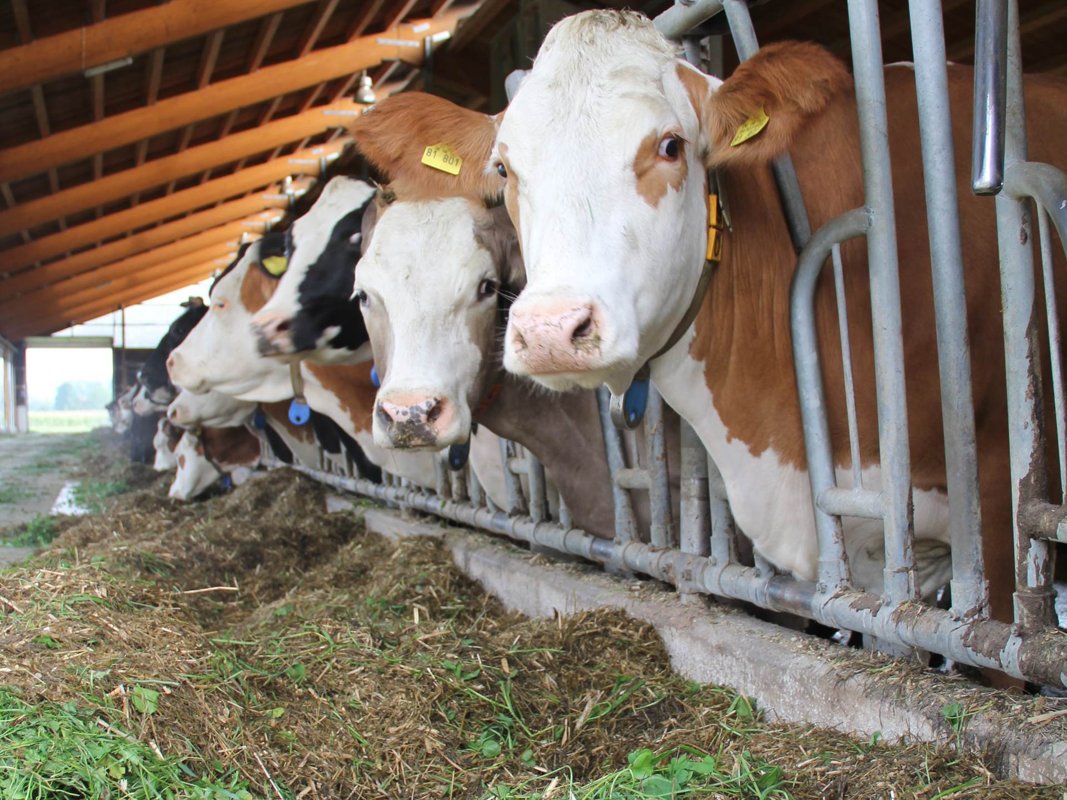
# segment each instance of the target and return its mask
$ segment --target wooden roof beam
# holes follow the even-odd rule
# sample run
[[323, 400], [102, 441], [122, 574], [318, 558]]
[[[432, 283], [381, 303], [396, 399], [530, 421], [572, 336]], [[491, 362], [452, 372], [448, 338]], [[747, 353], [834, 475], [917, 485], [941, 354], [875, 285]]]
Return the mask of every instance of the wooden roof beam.
[[263, 232], [265, 221], [259, 214], [207, 229], [199, 233], [74, 276], [59, 282], [31, 290], [13, 301], [6, 301], [1, 305], [0, 318], [17, 317], [27, 308], [31, 307], [39, 298], [53, 294], [58, 296], [69, 295], [141, 270], [151, 266], [161, 264], [211, 246], [227, 243], [234, 244], [244, 235]]
[[102, 297], [96, 298], [77, 307], [54, 313], [42, 313], [13, 329], [20, 338], [32, 335], [47, 335], [74, 325], [90, 321], [122, 308], [139, 303], [199, 282], [211, 276], [214, 271], [225, 266], [223, 259], [214, 259], [189, 268], [163, 275], [151, 281], [142, 281], [120, 289], [109, 287]]
[[[171, 259], [165, 263], [171, 271], [178, 271], [217, 259], [231, 259], [239, 247], [235, 240], [215, 244], [208, 247]], [[33, 301], [27, 302], [25, 306], [35, 317], [43, 313], [45, 299], [59, 293], [59, 290], [53, 290], [52, 294], [45, 292], [37, 295], [38, 302]], [[100, 294], [92, 299], [96, 301], [107, 299], [103, 289], [97, 288]]]
[[100, 23], [68, 31], [0, 52], [0, 93], [5, 93], [145, 52], [151, 49], [304, 4], [307, 0], [171, 0], [170, 2], [114, 17]]
[[57, 218], [123, 198], [214, 167], [219, 167], [326, 130], [332, 127], [346, 127], [348, 117], [325, 112], [347, 113], [357, 111], [362, 107], [353, 101], [344, 101], [272, 122], [265, 126], [244, 131], [214, 142], [190, 148], [182, 153], [150, 161], [141, 167], [110, 174], [97, 181], [83, 184], [34, 200], [22, 202], [12, 208], [0, 212], [0, 236], [32, 227]]
[[[24, 245], [0, 252], [0, 268], [10, 273], [46, 259], [158, 222], [252, 191], [264, 188], [289, 176], [320, 174], [321, 158], [340, 152], [349, 139], [321, 147], [304, 149], [284, 158], [279, 158], [165, 197], [159, 198], [69, 229], [65, 232], [41, 238]], [[0, 292], [4, 291], [5, 281], [0, 280]]]
[[[175, 282], [178, 286], [185, 285], [193, 280], [188, 274], [192, 271], [198, 272], [197, 279], [209, 275], [215, 264], [213, 260], [209, 262], [201, 262], [191, 267], [175, 269], [168, 264], [158, 268], [150, 275], [146, 272], [114, 279], [77, 294], [65, 296], [56, 294], [43, 296], [36, 301], [32, 309], [23, 317], [15, 318], [13, 324], [29, 323], [42, 318], [56, 318], [69, 319], [72, 313], [79, 315], [104, 303], [122, 303], [114, 298], [128, 293], [132, 290], [140, 290], [154, 293], [160, 284]], [[73, 302], [56, 302], [72, 300]]]
[[244, 218], [267, 209], [285, 209], [289, 203], [279, 195], [254, 193], [181, 218], [48, 264], [24, 271], [0, 282], [0, 309], [5, 309], [17, 300], [17, 293], [28, 291], [87, 272], [97, 267], [146, 251], [227, 222]]
[[[465, 12], [460, 9], [434, 20], [420, 20], [410, 24], [420, 32], [402, 36], [393, 30], [387, 35], [365, 36], [343, 45], [317, 50], [301, 58], [262, 68], [254, 73], [217, 82], [202, 89], [161, 100], [151, 107], [135, 109], [100, 121], [58, 133], [44, 139], [0, 151], [0, 182], [15, 180], [57, 166], [218, 115], [237, 108], [251, 105], [373, 67], [386, 60], [404, 60], [417, 65], [423, 61], [422, 40], [438, 32], [452, 30]], [[405, 46], [404, 41], [417, 46]]]

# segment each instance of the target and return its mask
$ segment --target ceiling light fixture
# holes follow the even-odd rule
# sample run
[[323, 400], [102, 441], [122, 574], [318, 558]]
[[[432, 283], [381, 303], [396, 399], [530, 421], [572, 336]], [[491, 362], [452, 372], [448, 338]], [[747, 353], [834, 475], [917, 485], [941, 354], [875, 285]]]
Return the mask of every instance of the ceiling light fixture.
[[87, 69], [83, 72], [85, 78], [90, 78], [128, 66], [133, 63], [133, 57], [129, 57], [122, 58], [91, 67]]
[[372, 80], [365, 70], [360, 76], [358, 86], [354, 96], [357, 103], [368, 105], [375, 103], [377, 98], [373, 90], [373, 85]]

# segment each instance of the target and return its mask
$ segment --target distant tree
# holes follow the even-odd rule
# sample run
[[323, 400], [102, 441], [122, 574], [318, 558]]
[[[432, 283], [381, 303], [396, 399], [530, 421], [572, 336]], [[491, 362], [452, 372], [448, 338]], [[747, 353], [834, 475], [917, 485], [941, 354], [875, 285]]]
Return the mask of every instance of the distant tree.
[[110, 389], [106, 383], [86, 381], [70, 381], [62, 383], [57, 389], [54, 405], [55, 410], [89, 410], [103, 408], [110, 399]]

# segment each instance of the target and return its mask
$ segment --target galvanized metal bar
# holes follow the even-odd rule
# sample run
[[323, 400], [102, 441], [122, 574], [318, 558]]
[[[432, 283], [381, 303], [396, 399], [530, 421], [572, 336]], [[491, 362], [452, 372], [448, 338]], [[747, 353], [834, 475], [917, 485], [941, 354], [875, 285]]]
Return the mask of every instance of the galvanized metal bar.
[[635, 490], [648, 491], [650, 487], [650, 478], [649, 473], [646, 469], [640, 468], [622, 468], [617, 471], [615, 475], [615, 481], [616, 485], [628, 491]]
[[442, 497], [451, 498], [451, 488], [448, 473], [448, 467], [444, 460], [440, 454], [435, 454], [434, 460], [435, 480], [436, 493]]
[[790, 318], [794, 361], [801, 415], [805, 436], [805, 449], [819, 548], [819, 581], [829, 591], [850, 580], [841, 522], [832, 512], [822, 507], [819, 501], [836, 486], [835, 466], [826, 409], [825, 390], [820, 369], [819, 346], [815, 318], [815, 293], [820, 272], [833, 247], [852, 238], [864, 235], [871, 225], [871, 217], [867, 209], [855, 209], [833, 219], [814, 234], [800, 255], [791, 286], [790, 301]]
[[833, 271], [843, 374], [851, 461], [851, 469], [854, 489], [863, 489], [862, 470], [851, 348], [848, 326], [848, 314], [845, 290], [843, 265], [839, 244], [834, 244], [831, 250], [831, 258]]
[[395, 490], [363, 479], [340, 477], [300, 467], [296, 468], [329, 485], [359, 493], [375, 499], [397, 502], [419, 511], [503, 535], [536, 546], [568, 553], [610, 566], [645, 574], [677, 586], [679, 576], [689, 575], [706, 592], [747, 601], [769, 609], [801, 613], [827, 625], [855, 630], [911, 647], [949, 653], [958, 660], [976, 666], [991, 667], [1052, 686], [1063, 686], [1067, 680], [1067, 638], [1056, 636], [1026, 639], [1017, 635], [1009, 624], [986, 620], [960, 623], [949, 611], [919, 606], [910, 614], [865, 592], [841, 591], [831, 594], [819, 593], [814, 585], [781, 575], [756, 575], [753, 569], [675, 550], [660, 550], [644, 543], [603, 540], [577, 529], [565, 529], [551, 522], [534, 523], [531, 519], [443, 499], [420, 489]]
[[1064, 376], [1062, 360], [1062, 343], [1060, 331], [1058, 308], [1056, 299], [1052, 243], [1047, 214], [1040, 205], [1036, 210], [1038, 221], [1039, 236], [1049, 349], [1051, 378], [1053, 387], [1053, 403], [1057, 452], [1060, 480], [1060, 492], [1061, 502], [1067, 503], [1067, 411], [1064, 394]]
[[680, 39], [691, 30], [722, 11], [723, 7], [723, 0], [695, 0], [695, 2], [677, 2], [672, 6], [659, 14], [654, 20], [654, 25], [665, 37], [673, 39]]
[[472, 504], [476, 506], [482, 506], [485, 502], [485, 494], [475, 469], [469, 469], [468, 488], [469, 499]]
[[956, 194], [955, 150], [952, 136], [942, 9], [940, 0], [913, 0], [909, 2], [931, 260], [945, 449], [949, 514], [948, 528], [952, 559], [951, 604], [961, 617], [984, 613], [989, 599], [983, 564], [977, 447], [958, 202]]
[[1007, 68], [1008, 0], [977, 0], [976, 7], [974, 102], [972, 151], [972, 189], [977, 194], [996, 194], [1001, 190], [1005, 157], [1005, 118], [1007, 103], [1006, 72]]
[[844, 489], [832, 487], [824, 490], [817, 495], [817, 509], [827, 515], [844, 516], [850, 516], [881, 520], [883, 516], [883, 505], [881, 493], [875, 491], [860, 489]]
[[877, 0], [849, 0], [848, 6], [866, 202], [871, 218], [867, 236], [875, 362], [882, 491], [885, 511], [885, 547], [884, 594], [891, 603], [898, 604], [919, 598], [914, 562], [911, 509], [910, 462], [904, 369], [900, 293], [886, 105]]
[[710, 551], [710, 516], [707, 465], [708, 457], [703, 444], [691, 426], [683, 420], [680, 427], [681, 452], [680, 501], [680, 548], [682, 552], [697, 555], [708, 555]]
[[710, 555], [713, 561], [718, 564], [736, 564], [738, 560], [737, 547], [737, 532], [727, 495], [724, 480], [717, 466], [709, 455], [705, 453], [705, 471], [707, 476], [711, 530]]
[[653, 384], [649, 389], [647, 410], [644, 422], [648, 453], [646, 473], [648, 477], [648, 483], [650, 510], [650, 541], [654, 546], [665, 547], [674, 545], [674, 529], [671, 506], [670, 485], [664, 425], [664, 406], [663, 399]]
[[559, 499], [558, 514], [560, 526], [566, 529], [570, 529], [573, 525], [572, 516], [570, 510], [562, 493], [559, 493]]
[[544, 467], [541, 463], [532, 453], [528, 452], [526, 456], [529, 500], [529, 515], [534, 522], [541, 522], [549, 519], [546, 492], [546, 483]]
[[614, 504], [616, 541], [624, 543], [637, 540], [637, 526], [631, 502], [626, 490], [619, 485], [616, 476], [625, 466], [622, 450], [622, 444], [619, 432], [611, 420], [609, 394], [606, 387], [597, 388], [597, 398], [609, 470], [612, 477], [612, 489]]
[[526, 505], [520, 481], [509, 467], [509, 461], [513, 453], [513, 443], [501, 437], [499, 443], [505, 486], [509, 504], [508, 513], [513, 514], [526, 514]]
[[[1005, 191], [995, 197], [1000, 257], [1005, 352], [1015, 555], [1015, 620], [1020, 632], [1033, 632], [1049, 625], [1053, 618], [1050, 544], [1034, 536], [1026, 515], [1028, 502], [1047, 500], [1040, 361], [1030, 213], [1028, 202]], [[1026, 131], [1016, 2], [1008, 3], [1007, 96], [1005, 140], [1005, 183], [1011, 180], [1015, 165], [1026, 161]]]

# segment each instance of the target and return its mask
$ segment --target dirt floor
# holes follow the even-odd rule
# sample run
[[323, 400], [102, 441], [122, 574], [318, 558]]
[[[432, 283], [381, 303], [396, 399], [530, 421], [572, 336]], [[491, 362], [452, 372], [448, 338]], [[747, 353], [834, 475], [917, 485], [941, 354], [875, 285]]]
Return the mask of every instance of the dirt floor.
[[[593, 613], [553, 620], [528, 620], [508, 612], [457, 571], [437, 541], [412, 540], [395, 545], [364, 532], [357, 513], [327, 514], [325, 488], [284, 469], [205, 501], [180, 505], [165, 496], [169, 477], [126, 463], [108, 438], [96, 435], [65, 463], [92, 488], [81, 496], [100, 513], [34, 523], [57, 537], [40, 556], [0, 574], [0, 798], [181, 798], [302, 800], [316, 798], [519, 798], [606, 800], [637, 798], [1065, 798], [1065, 787], [1035, 787], [997, 780], [980, 754], [958, 752], [952, 744], [891, 746], [805, 726], [766, 723], [752, 701], [725, 688], [692, 684], [672, 674], [655, 631], [618, 613]], [[25, 525], [0, 531], [8, 539], [25, 534]]]

